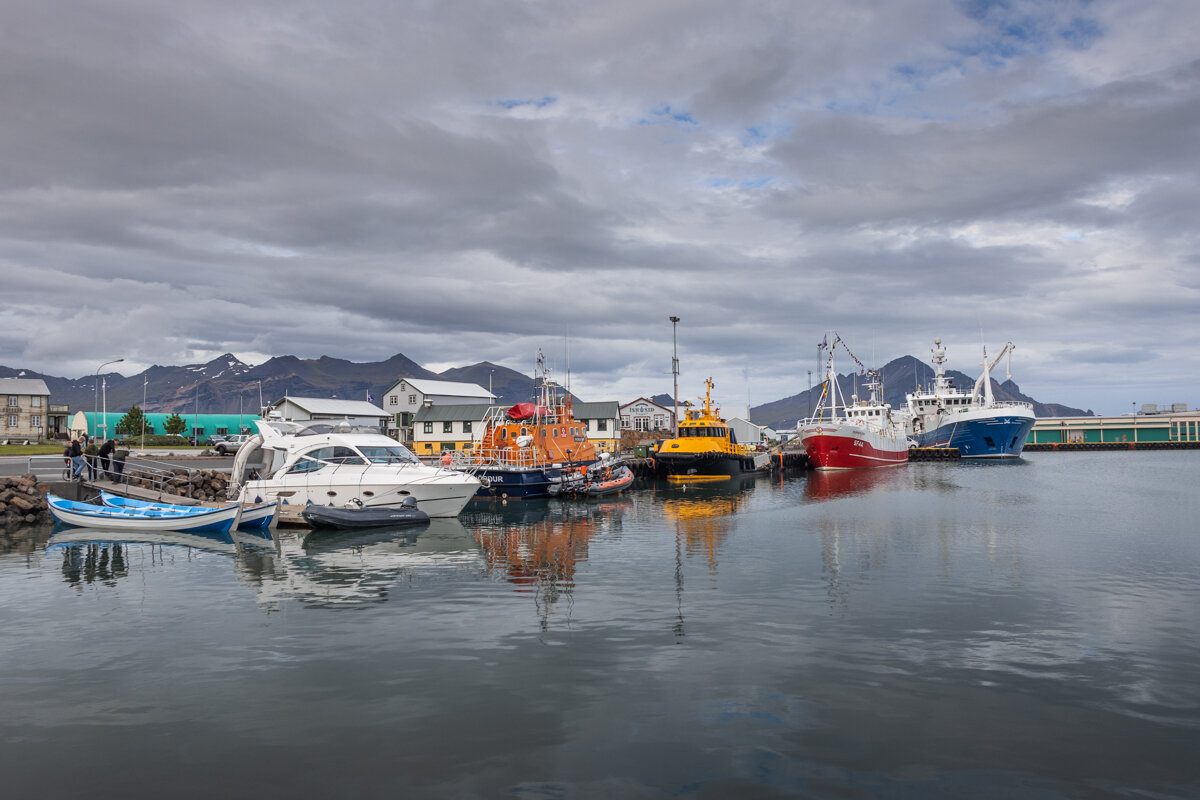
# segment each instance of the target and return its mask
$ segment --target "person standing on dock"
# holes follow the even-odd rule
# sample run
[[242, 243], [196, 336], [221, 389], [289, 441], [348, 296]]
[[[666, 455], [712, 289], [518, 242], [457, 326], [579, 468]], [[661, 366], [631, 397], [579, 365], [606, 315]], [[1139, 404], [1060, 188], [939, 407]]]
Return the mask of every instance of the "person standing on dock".
[[72, 477], [82, 479], [82, 473], [86, 466], [83, 456], [83, 450], [78, 438], [72, 440], [70, 448], [70, 458], [72, 465]]
[[103, 475], [109, 479], [113, 479], [112, 467], [111, 460], [112, 454], [115, 449], [115, 440], [110, 438], [105, 441], [103, 445], [99, 448], [98, 455], [100, 470]]

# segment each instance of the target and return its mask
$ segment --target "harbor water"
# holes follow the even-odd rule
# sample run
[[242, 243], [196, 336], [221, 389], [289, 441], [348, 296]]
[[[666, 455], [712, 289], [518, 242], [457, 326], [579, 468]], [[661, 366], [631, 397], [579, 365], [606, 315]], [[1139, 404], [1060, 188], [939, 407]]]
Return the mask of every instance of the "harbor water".
[[276, 541], [80, 542], [37, 526], [8, 531], [0, 540], [0, 795], [7, 798], [111, 797], [784, 798], [1200, 798], [1200, 455], [1194, 452], [1034, 453], [1003, 463], [937, 462], [834, 474], [797, 473], [688, 486], [641, 482], [623, 496], [595, 502], [544, 500], [471, 507], [458, 519], [373, 533], [278, 533]]

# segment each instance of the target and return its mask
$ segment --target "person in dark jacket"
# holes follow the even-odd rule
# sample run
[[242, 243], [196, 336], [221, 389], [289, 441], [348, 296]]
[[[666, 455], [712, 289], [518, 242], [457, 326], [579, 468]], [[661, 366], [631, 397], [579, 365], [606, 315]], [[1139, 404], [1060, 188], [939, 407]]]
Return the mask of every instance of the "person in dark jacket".
[[100, 467], [102, 474], [111, 480], [114, 477], [112, 471], [111, 459], [115, 446], [115, 440], [110, 438], [103, 443], [98, 452]]
[[78, 438], [72, 440], [70, 448], [70, 456], [73, 467], [72, 475], [74, 478], [82, 480], [83, 476], [82, 474], [86, 466], [83, 456], [83, 449]]

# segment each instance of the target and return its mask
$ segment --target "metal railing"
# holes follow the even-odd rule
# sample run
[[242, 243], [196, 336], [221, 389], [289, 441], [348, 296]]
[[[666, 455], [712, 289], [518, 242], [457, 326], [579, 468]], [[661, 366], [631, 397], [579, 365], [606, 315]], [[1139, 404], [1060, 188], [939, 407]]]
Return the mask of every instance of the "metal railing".
[[[136, 483], [140, 486], [168, 494], [175, 494], [165, 491], [169, 482], [183, 475], [189, 479], [187, 484], [188, 494], [183, 496], [192, 497], [191, 469], [140, 459], [135, 463], [110, 459], [108, 470], [96, 455], [84, 455], [87, 466], [83, 469], [87, 480], [95, 475], [97, 479], [111, 480], [117, 483]], [[74, 467], [66, 457], [59, 455], [28, 456], [27, 471], [42, 480], [48, 479], [71, 480]]]

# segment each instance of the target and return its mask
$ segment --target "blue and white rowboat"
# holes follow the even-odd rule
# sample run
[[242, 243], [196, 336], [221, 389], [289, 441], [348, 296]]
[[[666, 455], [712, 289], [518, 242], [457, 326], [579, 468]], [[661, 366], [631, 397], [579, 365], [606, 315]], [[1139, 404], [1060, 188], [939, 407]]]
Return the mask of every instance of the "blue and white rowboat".
[[[278, 506], [276, 502], [244, 506], [236, 528], [244, 531], [267, 531], [272, 522]], [[177, 510], [186, 513], [213, 510], [206, 507], [164, 503], [125, 497], [102, 491], [100, 500], [105, 506], [117, 508], [161, 508]]]
[[118, 531], [160, 531], [228, 533], [237, 523], [241, 507], [236, 505], [217, 509], [194, 509], [189, 506], [187, 511], [167, 507], [149, 508], [117, 508], [72, 501], [49, 493], [46, 497], [51, 516], [61, 524], [79, 527], [99, 528]]

